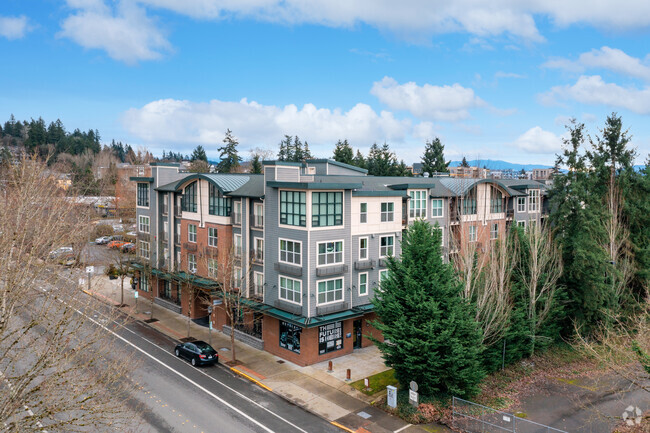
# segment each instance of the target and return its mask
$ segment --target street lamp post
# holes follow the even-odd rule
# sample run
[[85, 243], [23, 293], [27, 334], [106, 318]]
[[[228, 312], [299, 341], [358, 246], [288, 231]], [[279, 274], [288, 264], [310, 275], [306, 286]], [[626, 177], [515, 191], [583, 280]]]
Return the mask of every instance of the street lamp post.
[[212, 320], [212, 313], [213, 309], [212, 306], [208, 306], [209, 320], [209, 344], [212, 345], [211, 336], [211, 332], [213, 327]]

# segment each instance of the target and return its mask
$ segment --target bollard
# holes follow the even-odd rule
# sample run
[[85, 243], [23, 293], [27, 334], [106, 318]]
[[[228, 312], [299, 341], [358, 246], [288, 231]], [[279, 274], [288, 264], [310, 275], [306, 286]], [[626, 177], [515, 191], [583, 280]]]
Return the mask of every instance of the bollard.
[[328, 372], [333, 372], [333, 362], [331, 361], [329, 361], [328, 366]]
[[349, 381], [351, 380], [351, 369], [348, 368], [346, 374], [346, 380]]

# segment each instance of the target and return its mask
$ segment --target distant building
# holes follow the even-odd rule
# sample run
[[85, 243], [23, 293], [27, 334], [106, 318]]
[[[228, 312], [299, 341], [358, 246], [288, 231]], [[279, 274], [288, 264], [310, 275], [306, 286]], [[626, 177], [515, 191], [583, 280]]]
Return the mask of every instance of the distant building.
[[412, 173], [415, 175], [420, 175], [423, 173], [422, 170], [422, 163], [413, 163], [411, 169]]
[[486, 168], [476, 167], [466, 167], [458, 166], [456, 167], [449, 167], [450, 175], [451, 177], [466, 178], [477, 178], [481, 179], [488, 178], [490, 174], [490, 170]]
[[532, 172], [532, 179], [535, 180], [550, 180], [552, 177], [553, 173], [553, 169], [551, 168], [546, 168], [542, 169], [533, 169]]

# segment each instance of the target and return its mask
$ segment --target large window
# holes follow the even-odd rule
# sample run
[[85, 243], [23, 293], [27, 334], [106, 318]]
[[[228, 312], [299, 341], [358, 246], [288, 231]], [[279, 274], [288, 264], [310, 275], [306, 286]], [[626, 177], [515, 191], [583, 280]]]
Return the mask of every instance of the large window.
[[254, 294], [259, 295], [263, 295], [264, 283], [264, 274], [259, 272], [254, 272]]
[[491, 202], [490, 213], [503, 213], [503, 197], [502, 193], [498, 189], [493, 187], [491, 190]]
[[394, 256], [394, 236], [384, 236], [380, 238], [380, 257]]
[[367, 203], [360, 203], [360, 223], [367, 223]]
[[145, 274], [141, 274], [140, 279], [140, 290], [145, 292], [149, 292], [149, 279], [147, 275]]
[[334, 241], [330, 242], [318, 243], [318, 265], [328, 265], [332, 264], [343, 263], [343, 241]]
[[211, 247], [217, 247], [218, 243], [218, 235], [217, 228], [212, 227], [208, 227], [208, 245]]
[[443, 200], [441, 199], [433, 199], [431, 200], [432, 204], [432, 212], [431, 216], [435, 218], [436, 217], [442, 217], [443, 215]]
[[539, 209], [539, 203], [540, 191], [537, 189], [531, 189], [533, 190], [529, 190], [529, 212], [537, 212]]
[[360, 273], [359, 276], [359, 296], [363, 296], [368, 294], [368, 274], [367, 272], [365, 273]]
[[389, 277], [389, 270], [380, 270], [379, 273], [379, 282], [380, 284]]
[[334, 226], [343, 224], [343, 192], [312, 192], [312, 226], [315, 227]]
[[366, 237], [362, 237], [364, 238], [359, 238], [359, 260], [367, 260], [368, 258], [368, 238]]
[[241, 201], [238, 201], [234, 202], [233, 223], [238, 225], [241, 224], [242, 218], [242, 205]]
[[145, 207], [149, 207], [149, 184], [147, 183], [138, 183], [137, 186], [137, 205], [140, 206]]
[[493, 223], [492, 225], [491, 223], [490, 238], [490, 239], [494, 240], [498, 238], [498, 233], [499, 227], [498, 223]]
[[209, 184], [209, 215], [226, 216], [230, 216], [231, 212], [232, 204], [231, 198], [223, 197], [215, 185]]
[[150, 246], [149, 242], [139, 240], [141, 241], [138, 242], [139, 246], [139, 256], [145, 259], [149, 259], [150, 257]]
[[235, 234], [234, 237], [234, 255], [237, 257], [241, 257], [242, 253], [242, 238], [241, 234]]
[[426, 194], [426, 190], [419, 190], [415, 191], [410, 191], [409, 196], [410, 194], [409, 209], [409, 214], [410, 218], [426, 218], [426, 203], [427, 199]]
[[241, 288], [242, 286], [242, 271], [241, 267], [233, 267], [233, 272], [232, 276], [233, 280], [233, 286], [236, 288]]
[[139, 232], [145, 233], [149, 233], [150, 231], [150, 218], [147, 216], [139, 216], [138, 221], [139, 219]]
[[263, 204], [259, 203], [255, 203], [253, 208], [254, 212], [254, 219], [253, 223], [255, 227], [263, 227]]
[[301, 304], [301, 281], [286, 277], [280, 275], [280, 291], [279, 295], [280, 299], [290, 302], [294, 303]]
[[182, 210], [188, 212], [197, 212], [197, 192], [196, 188], [197, 182], [193, 182], [184, 189], [183, 197], [182, 202]]
[[279, 346], [286, 349], [299, 354], [300, 352], [300, 337], [302, 328], [296, 325], [283, 321], [279, 321]]
[[195, 224], [188, 224], [188, 242], [196, 243], [197, 241], [197, 225]]
[[262, 238], [255, 238], [254, 241], [254, 256], [257, 261], [262, 262], [264, 257], [264, 242]]
[[381, 204], [381, 222], [389, 222], [394, 221], [394, 203], [392, 202], [384, 202], [382, 203]]
[[196, 255], [191, 253], [187, 255], [188, 261], [188, 271], [191, 273], [195, 273], [197, 269]]
[[469, 242], [476, 242], [477, 240], [477, 227], [475, 226], [470, 226], [469, 229]]
[[208, 274], [209, 277], [213, 278], [217, 278], [218, 274], [218, 263], [217, 259], [211, 258], [209, 258], [207, 262]]
[[517, 197], [517, 212], [522, 213], [526, 211], [526, 197]]
[[318, 281], [318, 304], [325, 304], [340, 301], [343, 299], [343, 281], [342, 277], [337, 279], [322, 281]]
[[476, 197], [471, 195], [461, 199], [462, 205], [462, 210], [461, 214], [464, 215], [472, 215], [476, 214], [477, 210], [477, 204]]
[[301, 243], [296, 241], [280, 240], [280, 261], [283, 262], [297, 265], [301, 265]]
[[306, 226], [306, 193], [297, 191], [280, 191], [280, 223], [283, 224], [297, 226]]

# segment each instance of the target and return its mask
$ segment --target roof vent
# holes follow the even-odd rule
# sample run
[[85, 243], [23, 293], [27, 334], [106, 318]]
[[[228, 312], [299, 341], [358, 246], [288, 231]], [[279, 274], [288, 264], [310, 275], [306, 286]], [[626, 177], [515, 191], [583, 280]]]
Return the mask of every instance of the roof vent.
[[429, 173], [428, 172], [424, 172], [423, 175], [426, 179], [427, 178], [429, 177]]

